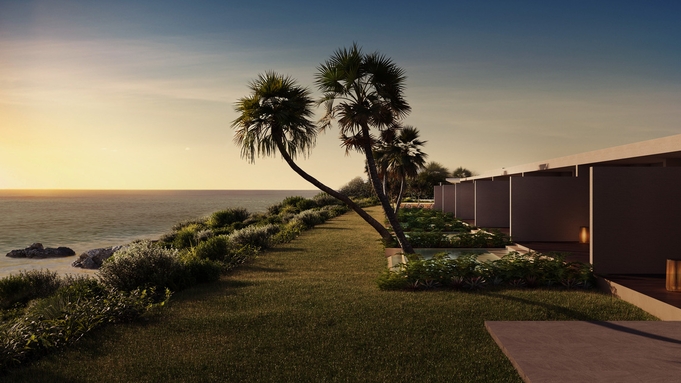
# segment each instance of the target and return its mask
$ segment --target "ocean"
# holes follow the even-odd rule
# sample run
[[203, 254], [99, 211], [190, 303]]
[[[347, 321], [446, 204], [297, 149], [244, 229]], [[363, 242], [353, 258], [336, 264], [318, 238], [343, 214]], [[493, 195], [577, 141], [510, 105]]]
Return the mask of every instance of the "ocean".
[[[0, 277], [26, 269], [48, 269], [62, 273], [93, 273], [89, 271], [69, 266], [78, 256], [89, 249], [126, 244], [136, 239], [155, 239], [169, 231], [174, 224], [184, 220], [203, 217], [221, 209], [242, 207], [252, 212], [264, 212], [268, 206], [278, 203], [286, 197], [295, 195], [310, 198], [320, 192], [315, 190], [96, 190], [0, 190]], [[46, 247], [70, 247], [76, 252], [76, 256], [48, 259], [26, 259], [5, 257], [5, 254], [14, 249], [24, 249], [35, 242], [40, 242]]]

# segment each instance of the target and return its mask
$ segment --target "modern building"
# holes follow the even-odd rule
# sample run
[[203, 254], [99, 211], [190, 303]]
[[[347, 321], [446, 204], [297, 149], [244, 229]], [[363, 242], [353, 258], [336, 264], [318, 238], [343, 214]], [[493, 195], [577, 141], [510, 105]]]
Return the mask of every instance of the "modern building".
[[590, 261], [596, 274], [665, 274], [667, 258], [681, 258], [681, 250], [675, 242], [677, 238], [681, 241], [681, 134], [667, 137], [506, 168], [463, 179], [448, 179], [454, 184], [435, 187], [435, 209], [453, 213], [459, 218], [471, 221], [475, 226], [507, 229], [514, 242], [570, 244], [582, 240]]

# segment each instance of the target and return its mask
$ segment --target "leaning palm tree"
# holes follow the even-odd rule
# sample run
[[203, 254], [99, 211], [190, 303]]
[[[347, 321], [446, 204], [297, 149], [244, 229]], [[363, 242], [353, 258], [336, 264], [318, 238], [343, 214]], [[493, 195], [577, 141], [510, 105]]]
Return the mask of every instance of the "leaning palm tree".
[[277, 151], [291, 168], [303, 178], [321, 190], [340, 200], [356, 212], [380, 234], [384, 241], [388, 242], [392, 240], [392, 235], [387, 229], [348, 197], [328, 187], [301, 169], [294, 160], [299, 154], [306, 156], [315, 145], [318, 129], [310, 119], [313, 114], [312, 107], [315, 103], [310, 96], [310, 92], [305, 88], [298, 86], [292, 78], [272, 72], [266, 72], [249, 84], [251, 94], [238, 100], [234, 108], [239, 115], [231, 124], [235, 131], [234, 142], [241, 147], [241, 156], [251, 163], [255, 162], [255, 157], [275, 155]]
[[415, 178], [418, 174], [419, 170], [424, 168], [427, 154], [423, 153], [421, 148], [426, 142], [419, 139], [419, 130], [413, 127], [408, 126], [401, 129], [396, 137], [390, 142], [383, 142], [375, 151], [375, 155], [380, 168], [385, 169], [386, 173], [399, 182], [399, 188], [394, 213], [398, 212], [404, 193], [407, 180]]
[[330, 127], [333, 120], [337, 120], [341, 135], [360, 138], [361, 149], [365, 156], [370, 178], [388, 220], [404, 253], [413, 253], [412, 246], [406, 238], [379, 180], [377, 168], [372, 149], [371, 130], [383, 131], [410, 113], [410, 108], [403, 95], [405, 76], [403, 70], [394, 64], [392, 60], [378, 53], [364, 54], [357, 45], [353, 44], [351, 48], [339, 49], [323, 64], [318, 69], [315, 82], [324, 95], [318, 104], [325, 104], [326, 112], [319, 124], [322, 129]]

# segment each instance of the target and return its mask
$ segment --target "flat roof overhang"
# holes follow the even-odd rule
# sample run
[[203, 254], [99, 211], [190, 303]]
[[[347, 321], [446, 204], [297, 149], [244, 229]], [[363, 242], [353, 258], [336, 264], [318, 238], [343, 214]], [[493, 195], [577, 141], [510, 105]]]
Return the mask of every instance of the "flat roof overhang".
[[512, 176], [539, 175], [555, 173], [556, 174], [572, 172], [577, 173], [580, 166], [681, 166], [681, 134], [624, 145], [603, 149], [567, 156], [494, 170], [478, 175], [466, 178], [447, 178], [448, 182], [455, 183], [485, 179], [501, 179]]

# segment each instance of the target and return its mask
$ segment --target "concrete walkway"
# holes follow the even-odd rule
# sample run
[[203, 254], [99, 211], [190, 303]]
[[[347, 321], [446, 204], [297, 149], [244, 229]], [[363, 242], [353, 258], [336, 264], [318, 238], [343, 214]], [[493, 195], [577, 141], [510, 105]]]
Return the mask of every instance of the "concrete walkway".
[[515, 322], [487, 321], [485, 325], [488, 331], [516, 368], [525, 382], [539, 383], [552, 382], [681, 382], [681, 322], [633, 321], [599, 322], [567, 321], [519, 321]]

